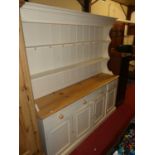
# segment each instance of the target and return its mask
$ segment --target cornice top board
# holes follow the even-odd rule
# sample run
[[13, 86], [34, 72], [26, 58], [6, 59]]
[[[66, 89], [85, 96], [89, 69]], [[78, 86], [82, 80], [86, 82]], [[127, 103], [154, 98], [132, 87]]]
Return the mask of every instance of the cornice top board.
[[104, 16], [97, 15], [89, 13], [82, 12], [78, 11], [72, 10], [56, 7], [40, 4], [35, 3], [27, 2], [24, 6], [20, 8], [22, 20], [24, 22], [30, 22], [49, 23], [54, 23], [67, 24], [71, 24], [90, 25], [104, 25], [105, 23], [108, 24], [108, 23], [111, 24], [116, 21], [116, 18]]

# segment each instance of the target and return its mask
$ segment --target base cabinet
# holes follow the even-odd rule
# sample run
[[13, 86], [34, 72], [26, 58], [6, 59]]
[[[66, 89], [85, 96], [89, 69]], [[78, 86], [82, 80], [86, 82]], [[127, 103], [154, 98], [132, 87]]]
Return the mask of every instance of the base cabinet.
[[85, 138], [105, 119], [108, 113], [115, 107], [116, 91], [117, 81], [108, 84], [101, 88], [86, 96], [72, 104], [54, 114], [42, 120], [40, 120], [40, 125], [42, 136], [44, 140], [44, 144], [46, 152], [47, 155], [57, 155], [68, 154]]

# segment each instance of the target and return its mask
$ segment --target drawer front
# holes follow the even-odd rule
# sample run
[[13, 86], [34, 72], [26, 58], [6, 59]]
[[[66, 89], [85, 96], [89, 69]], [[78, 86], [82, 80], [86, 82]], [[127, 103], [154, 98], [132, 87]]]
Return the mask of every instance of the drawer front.
[[96, 90], [90, 94], [84, 97], [83, 99], [89, 102], [90, 101], [94, 100], [94, 98], [95, 98], [105, 93], [106, 93], [107, 90], [106, 85]]
[[106, 93], [107, 89], [106, 85], [101, 88], [100, 89], [100, 93], [102, 94]]
[[88, 106], [89, 102], [85, 99], [87, 98], [85, 97], [81, 99], [66, 107], [57, 112], [50, 116], [44, 119], [43, 122], [45, 132], [47, 132], [62, 122], [66, 119], [70, 117], [72, 117], [72, 116], [75, 112], [78, 109], [84, 106]]
[[97, 95], [101, 92], [100, 91], [99, 89], [95, 91], [84, 97], [83, 99], [87, 101], [88, 102], [92, 100], [97, 96], [99, 96]]
[[117, 87], [118, 81], [117, 79], [111, 82], [107, 85], [107, 90], [110, 90]]
[[71, 105], [59, 111], [43, 120], [43, 123], [45, 132], [48, 132], [53, 128], [64, 121], [65, 120], [69, 118], [74, 112], [75, 111], [75, 107], [74, 104]]

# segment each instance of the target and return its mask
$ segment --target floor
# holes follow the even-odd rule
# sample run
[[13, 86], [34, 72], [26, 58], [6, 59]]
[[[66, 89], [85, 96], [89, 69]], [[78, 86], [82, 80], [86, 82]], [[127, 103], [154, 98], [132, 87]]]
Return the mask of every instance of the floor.
[[70, 154], [72, 155], [109, 155], [109, 151], [114, 145], [115, 147], [118, 142], [127, 128], [130, 122], [134, 117], [135, 109], [135, 86], [134, 82], [130, 81], [130, 83], [128, 84], [126, 93], [125, 98], [120, 106], [108, 117], [106, 121], [105, 121], [83, 142]]

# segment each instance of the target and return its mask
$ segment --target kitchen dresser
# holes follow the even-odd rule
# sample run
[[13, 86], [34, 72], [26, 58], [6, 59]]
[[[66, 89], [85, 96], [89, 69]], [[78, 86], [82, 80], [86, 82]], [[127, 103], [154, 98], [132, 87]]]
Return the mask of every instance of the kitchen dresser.
[[111, 112], [115, 110], [115, 101], [116, 97], [118, 76], [112, 74], [107, 67], [107, 63], [109, 59], [108, 52], [108, 47], [110, 43], [109, 32], [115, 20], [115, 18], [101, 16], [54, 7], [31, 3], [26, 3], [21, 9], [21, 15], [27, 56], [31, 79], [33, 94], [35, 101], [35, 105], [38, 116], [38, 122], [43, 146], [47, 155], [68, 154], [83, 140], [101, 123], [109, 116]]

